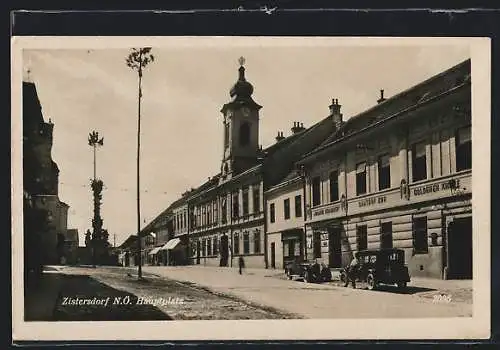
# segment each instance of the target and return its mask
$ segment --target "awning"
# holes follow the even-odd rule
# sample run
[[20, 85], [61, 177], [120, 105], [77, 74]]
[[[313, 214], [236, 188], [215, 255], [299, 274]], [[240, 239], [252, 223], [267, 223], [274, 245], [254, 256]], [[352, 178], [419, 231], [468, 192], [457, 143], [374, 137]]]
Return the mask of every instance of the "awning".
[[157, 253], [159, 252], [157, 251], [159, 251], [161, 247], [156, 247], [150, 251], [148, 255], [153, 255]]
[[283, 241], [288, 240], [299, 240], [302, 238], [303, 234], [303, 230], [301, 229], [292, 229], [288, 230], [282, 231], [282, 236], [281, 240]]
[[171, 250], [177, 247], [180, 243], [180, 239], [179, 238], [176, 238], [169, 240], [164, 246], [159, 249], [163, 250]]

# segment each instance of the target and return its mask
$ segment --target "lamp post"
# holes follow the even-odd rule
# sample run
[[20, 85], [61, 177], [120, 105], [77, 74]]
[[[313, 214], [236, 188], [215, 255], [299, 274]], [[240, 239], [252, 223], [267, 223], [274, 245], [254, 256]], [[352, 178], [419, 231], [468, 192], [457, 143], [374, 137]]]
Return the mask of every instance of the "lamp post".
[[100, 230], [102, 226], [102, 221], [100, 217], [100, 209], [99, 211], [100, 199], [96, 197], [98, 196], [96, 189], [98, 185], [96, 177], [96, 151], [98, 146], [103, 146], [103, 137], [99, 138], [99, 133], [93, 130], [88, 137], [88, 142], [89, 146], [93, 147], [93, 174], [92, 187], [94, 199], [94, 205], [93, 234], [90, 243], [92, 253], [92, 257], [93, 267], [97, 266], [96, 265], [96, 255], [95, 253], [97, 240], [100, 235]]
[[137, 226], [138, 248], [138, 279], [142, 279], [142, 244], [140, 234], [140, 160], [140, 134], [141, 118], [142, 80], [143, 71], [148, 64], [154, 61], [154, 57], [151, 53], [151, 47], [147, 47], [145, 48], [132, 48], [130, 53], [126, 58], [126, 62], [127, 66], [138, 73], [138, 117], [137, 140]]

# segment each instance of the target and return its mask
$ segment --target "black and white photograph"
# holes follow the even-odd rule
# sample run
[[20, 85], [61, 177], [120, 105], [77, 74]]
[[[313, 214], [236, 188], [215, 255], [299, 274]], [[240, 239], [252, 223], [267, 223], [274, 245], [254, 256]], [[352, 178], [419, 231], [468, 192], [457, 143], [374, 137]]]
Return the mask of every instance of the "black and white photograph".
[[488, 336], [490, 280], [489, 276], [490, 42], [482, 38], [390, 38], [170, 37], [98, 38], [32, 37], [13, 40], [12, 102], [12, 190], [13, 333], [19, 337], [53, 340], [310, 339], [425, 338], [460, 338]]

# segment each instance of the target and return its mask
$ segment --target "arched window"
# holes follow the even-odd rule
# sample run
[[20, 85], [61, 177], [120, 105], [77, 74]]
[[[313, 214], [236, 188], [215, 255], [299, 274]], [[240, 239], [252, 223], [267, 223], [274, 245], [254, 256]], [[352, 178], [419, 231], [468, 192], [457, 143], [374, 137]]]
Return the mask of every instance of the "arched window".
[[250, 142], [250, 127], [249, 123], [244, 122], [240, 127], [239, 134], [239, 138], [240, 144], [241, 146], [245, 146], [249, 144]]

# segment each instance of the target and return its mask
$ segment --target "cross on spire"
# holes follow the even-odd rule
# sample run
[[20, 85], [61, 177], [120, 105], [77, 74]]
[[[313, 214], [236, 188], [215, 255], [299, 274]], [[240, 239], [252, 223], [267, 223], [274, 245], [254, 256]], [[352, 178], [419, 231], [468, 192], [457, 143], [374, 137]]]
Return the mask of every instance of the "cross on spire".
[[241, 67], [242, 66], [245, 64], [245, 59], [242, 55], [238, 60], [238, 61]]

